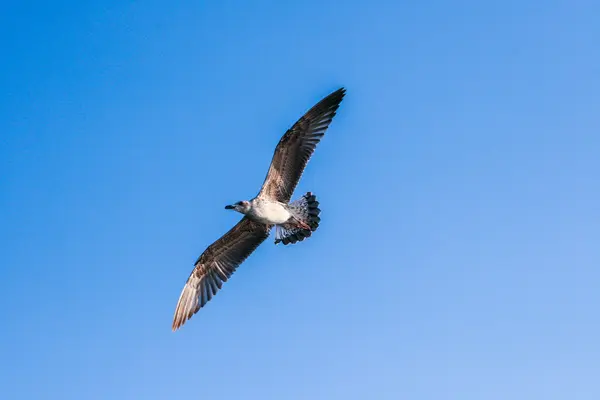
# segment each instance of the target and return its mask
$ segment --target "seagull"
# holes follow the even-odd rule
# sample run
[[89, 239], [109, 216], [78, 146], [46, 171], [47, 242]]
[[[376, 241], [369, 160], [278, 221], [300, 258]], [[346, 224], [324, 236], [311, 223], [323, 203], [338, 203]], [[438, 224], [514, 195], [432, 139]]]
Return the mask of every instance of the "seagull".
[[270, 234], [271, 229], [275, 227], [275, 243], [292, 244], [302, 241], [318, 228], [320, 221], [319, 203], [312, 192], [308, 192], [295, 201], [289, 202], [310, 158], [331, 122], [345, 94], [343, 87], [325, 97], [302, 116], [282, 137], [276, 147], [267, 175], [259, 192], [254, 199], [239, 201], [224, 208], [234, 210], [244, 215], [239, 222], [219, 239], [210, 245], [199, 257], [180, 295], [176, 308], [171, 330], [176, 331], [208, 302], [246, 259]]

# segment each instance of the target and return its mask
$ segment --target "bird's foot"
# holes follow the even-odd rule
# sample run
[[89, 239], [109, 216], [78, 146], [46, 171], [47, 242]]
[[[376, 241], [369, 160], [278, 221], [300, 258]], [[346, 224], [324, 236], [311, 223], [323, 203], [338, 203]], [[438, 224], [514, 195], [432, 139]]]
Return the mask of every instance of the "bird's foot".
[[298, 221], [298, 226], [303, 229], [307, 230], [311, 230], [310, 226], [309, 225], [302, 221]]

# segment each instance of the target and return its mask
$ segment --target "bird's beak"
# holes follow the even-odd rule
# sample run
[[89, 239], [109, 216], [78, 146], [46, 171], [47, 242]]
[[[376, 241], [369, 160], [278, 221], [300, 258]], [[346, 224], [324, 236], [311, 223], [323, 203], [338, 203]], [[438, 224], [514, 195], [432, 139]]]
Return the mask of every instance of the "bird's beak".
[[236, 208], [232, 205], [226, 205], [225, 208], [226, 209], [230, 210], [228, 209], [233, 209]]

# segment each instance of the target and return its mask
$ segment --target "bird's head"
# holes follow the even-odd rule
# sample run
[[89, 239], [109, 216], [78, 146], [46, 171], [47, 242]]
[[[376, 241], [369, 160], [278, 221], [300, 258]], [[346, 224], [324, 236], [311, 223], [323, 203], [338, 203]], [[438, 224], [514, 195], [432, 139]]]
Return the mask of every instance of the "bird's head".
[[251, 206], [249, 201], [239, 201], [235, 203], [234, 204], [225, 206], [225, 210], [226, 209], [234, 210], [243, 214], [245, 214], [250, 210]]

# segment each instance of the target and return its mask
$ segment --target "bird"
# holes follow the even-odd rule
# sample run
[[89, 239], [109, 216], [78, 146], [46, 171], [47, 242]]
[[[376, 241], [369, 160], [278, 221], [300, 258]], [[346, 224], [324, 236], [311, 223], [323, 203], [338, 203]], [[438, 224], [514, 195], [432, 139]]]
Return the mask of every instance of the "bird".
[[244, 215], [238, 223], [220, 238], [206, 248], [196, 261], [177, 302], [172, 324], [172, 331], [180, 329], [187, 321], [211, 300], [235, 271], [268, 237], [272, 228], [275, 227], [275, 244], [281, 243], [285, 245], [297, 243], [312, 235], [321, 221], [319, 203], [312, 192], [307, 192], [295, 201], [290, 201], [306, 166], [337, 112], [346, 92], [345, 88], [341, 87], [325, 97], [311, 108], [286, 131], [277, 144], [266, 177], [258, 194], [250, 200], [244, 200], [225, 206], [226, 210], [233, 210]]

